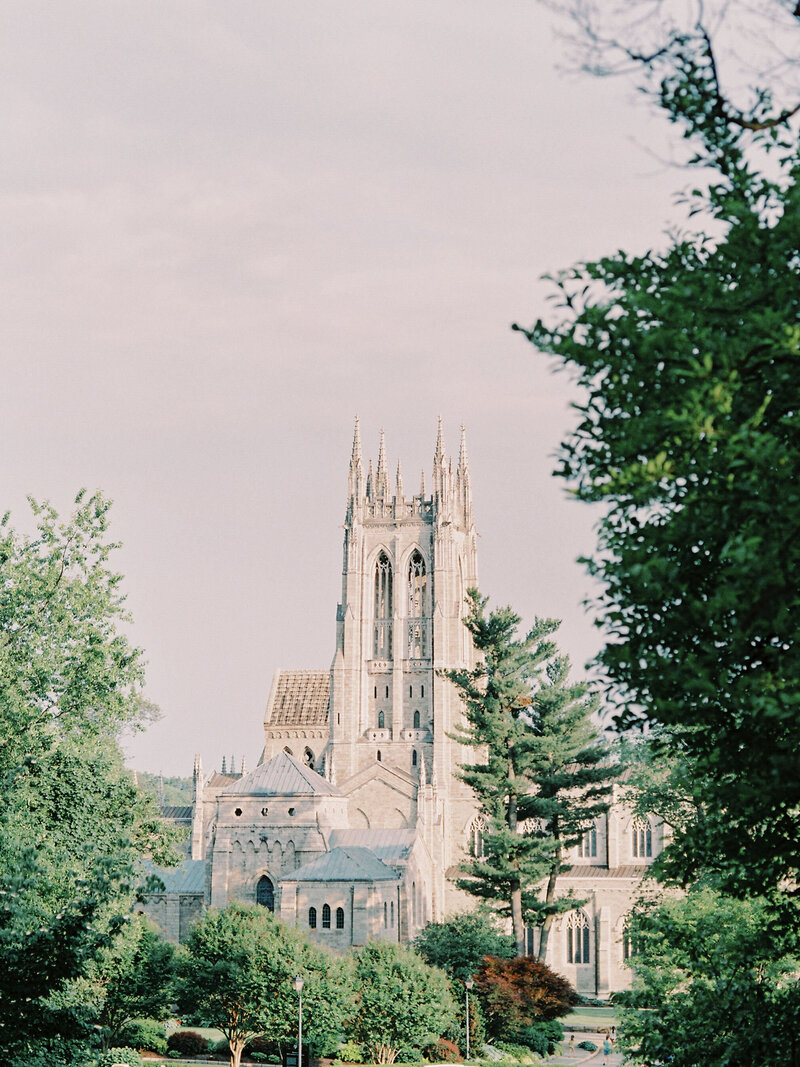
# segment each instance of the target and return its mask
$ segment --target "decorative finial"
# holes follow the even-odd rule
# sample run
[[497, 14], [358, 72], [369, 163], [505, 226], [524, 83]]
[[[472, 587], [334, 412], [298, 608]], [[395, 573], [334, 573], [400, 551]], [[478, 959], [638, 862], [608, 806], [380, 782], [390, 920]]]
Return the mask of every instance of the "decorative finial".
[[356, 414], [355, 421], [354, 436], [351, 457], [351, 470], [362, 464], [362, 450], [360, 436], [360, 423], [359, 416]]
[[462, 423], [461, 430], [461, 437], [458, 467], [463, 471], [467, 469], [469, 464], [466, 441], [466, 430], [464, 425]]
[[222, 759], [222, 765], [221, 772], [224, 776], [227, 772], [227, 763], [226, 758], [224, 755]]
[[436, 448], [434, 459], [434, 466], [441, 464], [444, 459], [445, 454], [444, 450], [443, 431], [443, 423], [442, 416], [438, 415], [438, 426]]
[[420, 488], [420, 497], [423, 498], [425, 497], [425, 474], [424, 467], [421, 471]]
[[402, 477], [401, 464], [398, 459], [396, 481], [396, 498], [399, 504], [404, 500], [404, 494]]

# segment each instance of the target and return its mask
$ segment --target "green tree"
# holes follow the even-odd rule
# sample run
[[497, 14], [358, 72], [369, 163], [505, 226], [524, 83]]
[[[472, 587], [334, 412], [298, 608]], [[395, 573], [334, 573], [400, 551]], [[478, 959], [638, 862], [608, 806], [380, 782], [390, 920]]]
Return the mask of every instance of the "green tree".
[[733, 900], [706, 888], [694, 888], [684, 899], [665, 898], [636, 910], [627, 931], [635, 950], [632, 960], [634, 983], [632, 991], [619, 995], [623, 1010], [621, 1025], [622, 1044], [637, 1062], [652, 1064], [669, 1062], [677, 1067], [728, 1067], [735, 1064], [796, 1064], [799, 1058], [800, 989], [796, 977], [800, 963], [796, 930], [775, 929], [772, 905], [763, 899]]
[[223, 911], [209, 910], [193, 928], [177, 966], [177, 1001], [182, 1012], [200, 1015], [205, 1022], [220, 1029], [229, 1043], [232, 1067], [238, 1067], [245, 1044], [255, 1035], [286, 1043], [296, 1031], [298, 1020], [298, 996], [293, 983], [296, 975], [303, 976], [304, 1028], [309, 1042], [325, 1049], [345, 1019], [352, 1002], [346, 967], [337, 975], [323, 950], [313, 949], [296, 929], [283, 925], [265, 908], [232, 902]]
[[428, 964], [440, 968], [460, 982], [473, 977], [486, 956], [512, 958], [517, 952], [512, 938], [498, 930], [492, 919], [479, 913], [457, 914], [437, 923], [430, 923], [423, 928], [414, 940], [413, 947]]
[[[478, 750], [479, 762], [462, 765], [458, 776], [473, 789], [487, 824], [482, 836], [482, 852], [460, 866], [466, 877], [458, 880], [459, 887], [485, 900], [499, 902], [501, 914], [510, 914], [518, 955], [523, 953], [526, 923], [540, 928], [540, 957], [544, 959], [550, 925], [557, 914], [581, 905], [571, 896], [557, 897], [557, 878], [566, 868], [563, 850], [577, 843], [596, 817], [607, 810], [613, 781], [620, 769], [609, 762], [608, 747], [601, 742], [592, 720], [599, 703], [584, 683], [570, 683], [568, 658], [559, 654], [551, 635], [558, 631], [558, 621], [538, 619], [526, 637], [516, 637], [521, 618], [508, 607], [485, 613], [487, 599], [470, 589], [466, 624], [479, 657], [475, 669], [446, 671], [464, 701], [466, 726], [454, 730], [454, 739]], [[543, 898], [538, 886], [545, 881]]]
[[[797, 136], [791, 122], [798, 101], [778, 105], [767, 78], [739, 105], [723, 90], [712, 24], [699, 15], [689, 27], [660, 27], [663, 37], [650, 47], [621, 48], [695, 152], [691, 162], [702, 168], [688, 200], [690, 216], [706, 215], [707, 223], [698, 233], [673, 233], [665, 249], [634, 256], [623, 252], [565, 271], [554, 280], [563, 318], [524, 331], [537, 348], [575, 370], [583, 390], [578, 428], [562, 445], [560, 474], [569, 480], [578, 499], [603, 505], [597, 552], [588, 567], [603, 585], [596, 609], [610, 640], [598, 658], [623, 727], [642, 720], [667, 726], [673, 749], [689, 767], [696, 818], [678, 832], [674, 872], [686, 882], [709, 869], [731, 890], [759, 892], [800, 876], [800, 599], [796, 590], [800, 544], [794, 533], [800, 522], [800, 197]], [[765, 4], [787, 30], [780, 43], [784, 56], [798, 53], [800, 16], [794, 4]], [[718, 32], [734, 32], [727, 15]]]
[[418, 1053], [434, 1043], [447, 1031], [457, 1032], [459, 1024], [457, 1009], [452, 997], [447, 978], [443, 972], [429, 966], [413, 951], [395, 942], [375, 941], [353, 951], [358, 1002], [353, 1030], [355, 1038], [368, 1050], [374, 1063], [393, 1063], [401, 1054]]
[[104, 1048], [120, 1045], [120, 1035], [126, 1023], [137, 1017], [163, 1020], [168, 1017], [173, 1000], [172, 981], [174, 949], [147, 920], [139, 916], [131, 916], [117, 935], [94, 962], [89, 972], [88, 982], [93, 998], [97, 1023], [101, 1028]]
[[137, 860], [144, 854], [164, 863], [175, 856], [155, 805], [138, 793], [124, 768], [116, 737], [120, 729], [143, 722], [141, 653], [131, 646], [121, 627], [127, 622], [120, 576], [109, 567], [108, 504], [101, 496], [79, 497], [71, 519], [62, 523], [51, 507], [32, 503], [37, 528], [33, 536], [16, 533], [6, 515], [0, 524], [0, 957], [0, 1043], [10, 1056], [26, 1056], [63, 1038], [85, 1035], [92, 1013], [75, 996], [76, 986], [109, 937], [114, 937], [131, 908]]

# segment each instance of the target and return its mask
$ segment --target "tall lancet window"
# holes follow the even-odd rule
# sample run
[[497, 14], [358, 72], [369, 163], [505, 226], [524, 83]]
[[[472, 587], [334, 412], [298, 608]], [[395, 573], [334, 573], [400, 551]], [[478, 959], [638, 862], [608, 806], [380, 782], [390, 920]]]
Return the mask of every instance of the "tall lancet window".
[[373, 653], [375, 659], [392, 659], [392, 571], [391, 564], [385, 553], [381, 551], [376, 564], [375, 579], [374, 612], [374, 632]]
[[408, 579], [408, 658], [427, 658], [427, 578], [424, 559], [419, 552], [415, 550], [409, 564]]

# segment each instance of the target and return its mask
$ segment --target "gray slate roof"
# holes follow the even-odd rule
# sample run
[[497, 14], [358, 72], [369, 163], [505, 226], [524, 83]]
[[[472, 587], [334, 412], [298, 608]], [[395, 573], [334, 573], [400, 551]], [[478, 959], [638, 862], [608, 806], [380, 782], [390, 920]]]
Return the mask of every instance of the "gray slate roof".
[[356, 829], [337, 829], [332, 831], [329, 838], [331, 848], [342, 847], [346, 848], [359, 847], [369, 849], [378, 859], [388, 863], [405, 859], [413, 846], [418, 832], [414, 829], [371, 829], [360, 828]]
[[574, 865], [560, 877], [567, 879], [587, 879], [594, 880], [599, 878], [606, 879], [634, 879], [641, 880], [649, 869], [648, 865], [623, 865], [612, 868], [602, 866], [586, 864], [587, 865]]
[[318, 858], [298, 868], [282, 879], [282, 881], [344, 882], [381, 881], [390, 881], [399, 880], [400, 874], [379, 860], [369, 849], [360, 847], [336, 847]]
[[330, 693], [330, 673], [326, 670], [280, 670], [276, 674], [264, 721], [268, 724], [283, 725], [321, 725], [328, 723], [328, 709]]
[[158, 867], [150, 863], [145, 864], [145, 875], [154, 874], [161, 879], [165, 887], [164, 892], [169, 893], [194, 894], [203, 894], [205, 887], [205, 860], [198, 860], [186, 859], [178, 867], [171, 869]]
[[282, 751], [266, 762], [222, 790], [222, 795], [233, 796], [256, 795], [261, 796], [342, 796], [341, 792], [326, 779], [307, 767], [294, 757]]

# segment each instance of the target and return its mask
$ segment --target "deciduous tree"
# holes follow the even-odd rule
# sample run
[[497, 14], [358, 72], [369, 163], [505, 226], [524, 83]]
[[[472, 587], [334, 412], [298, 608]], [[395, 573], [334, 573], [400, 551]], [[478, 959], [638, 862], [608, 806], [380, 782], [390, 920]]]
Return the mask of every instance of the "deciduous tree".
[[447, 978], [442, 971], [430, 967], [413, 951], [395, 942], [375, 941], [355, 950], [354, 955], [358, 1002], [354, 1026], [354, 1036], [369, 1052], [374, 1063], [394, 1063], [400, 1053], [413, 1053], [417, 1056], [446, 1032], [458, 1030], [457, 1008], [452, 998]]
[[[576, 371], [584, 391], [577, 430], [562, 444], [560, 472], [579, 499], [603, 505], [597, 551], [588, 567], [603, 585], [596, 609], [609, 640], [599, 658], [623, 728], [642, 719], [667, 726], [675, 751], [688, 763], [697, 818], [678, 833], [675, 855], [684, 881], [712, 868], [725, 886], [740, 893], [798, 882], [800, 824], [800, 602], [796, 590], [800, 544], [794, 533], [800, 524], [800, 219], [799, 161], [794, 120], [798, 98], [776, 103], [770, 70], [745, 102], [735, 103], [721, 82], [719, 34], [729, 33], [736, 5], [716, 24], [699, 4], [693, 24], [683, 28], [661, 24], [662, 37], [650, 46], [624, 45], [622, 51], [655, 90], [659, 105], [693, 147], [698, 186], [688, 196], [690, 214], [708, 219], [696, 233], [673, 233], [663, 251], [615, 255], [565, 271], [554, 280], [562, 318], [524, 331], [536, 347]], [[800, 42], [800, 16], [794, 4], [765, 4], [785, 25], [785, 36], [771, 42], [788, 57]], [[781, 68], [796, 76], [797, 63]]]

